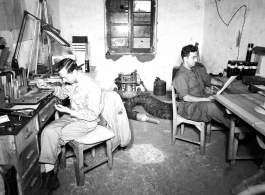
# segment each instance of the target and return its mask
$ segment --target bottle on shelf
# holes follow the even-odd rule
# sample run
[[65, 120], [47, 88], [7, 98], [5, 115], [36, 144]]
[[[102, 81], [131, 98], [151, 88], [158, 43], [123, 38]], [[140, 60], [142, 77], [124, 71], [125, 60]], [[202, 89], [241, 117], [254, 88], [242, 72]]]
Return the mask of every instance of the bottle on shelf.
[[246, 57], [246, 60], [244, 61], [249, 62], [251, 61], [252, 50], [254, 45], [253, 43], [249, 43], [248, 46]]
[[235, 76], [236, 74], [236, 61], [231, 61], [231, 62], [230, 66], [231, 64], [230, 71], [230, 76]]
[[256, 62], [250, 62], [250, 66], [248, 67], [250, 67], [249, 70], [250, 68], [249, 72], [249, 76], [255, 76], [258, 63]]
[[238, 73], [237, 80], [242, 80], [242, 79], [244, 72], [244, 68], [243, 70], [245, 62], [243, 61], [238, 61], [237, 64]]
[[229, 78], [231, 75], [231, 60], [228, 60], [227, 67], [227, 75], [225, 75]]
[[244, 76], [250, 76], [250, 62], [244, 62], [244, 66], [242, 70], [243, 72], [242, 78]]

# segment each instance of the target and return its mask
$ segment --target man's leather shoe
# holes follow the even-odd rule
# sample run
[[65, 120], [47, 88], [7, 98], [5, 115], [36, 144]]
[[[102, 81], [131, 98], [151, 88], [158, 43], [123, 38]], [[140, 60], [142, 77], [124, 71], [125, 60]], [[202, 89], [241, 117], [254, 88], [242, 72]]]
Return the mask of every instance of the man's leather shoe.
[[57, 189], [60, 185], [59, 180], [57, 176], [54, 172], [54, 170], [53, 170], [51, 171], [50, 171], [46, 173], [42, 173], [42, 182], [41, 186], [37, 192], [36, 191], [36, 195], [45, 195], [49, 194], [50, 191], [53, 190]]

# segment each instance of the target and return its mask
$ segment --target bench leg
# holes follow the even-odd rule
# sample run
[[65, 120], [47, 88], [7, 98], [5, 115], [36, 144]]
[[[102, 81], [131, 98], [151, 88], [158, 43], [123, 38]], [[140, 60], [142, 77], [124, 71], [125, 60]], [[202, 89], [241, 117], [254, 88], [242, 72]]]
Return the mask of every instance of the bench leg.
[[228, 148], [228, 153], [227, 160], [232, 160], [233, 156], [234, 141], [235, 137], [235, 117], [233, 116], [231, 116], [230, 123], [229, 137]]

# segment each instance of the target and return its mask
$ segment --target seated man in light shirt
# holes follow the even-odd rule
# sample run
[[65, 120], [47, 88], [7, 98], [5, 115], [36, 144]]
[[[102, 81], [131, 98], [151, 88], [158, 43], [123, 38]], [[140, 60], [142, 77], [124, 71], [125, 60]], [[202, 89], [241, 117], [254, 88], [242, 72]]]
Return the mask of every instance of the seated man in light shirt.
[[[45, 173], [42, 173], [42, 184], [37, 194], [44, 194], [59, 187], [59, 181], [56, 174], [54, 172], [54, 167], [57, 157], [60, 152], [60, 143], [64, 144], [95, 129], [99, 121], [99, 115], [103, 106], [101, 95], [101, 89], [97, 82], [90, 76], [82, 71], [80, 67], [79, 68], [74, 60], [67, 58], [59, 62], [59, 74], [64, 83], [62, 86], [50, 87], [54, 90], [53, 94], [61, 99], [70, 98], [70, 108], [57, 104], [55, 105], [55, 109], [65, 114], [62, 117], [52, 122], [43, 129], [41, 136], [41, 149], [39, 161], [40, 163], [44, 164], [45, 169]], [[36, 83], [38, 87], [42, 88], [41, 84]]]

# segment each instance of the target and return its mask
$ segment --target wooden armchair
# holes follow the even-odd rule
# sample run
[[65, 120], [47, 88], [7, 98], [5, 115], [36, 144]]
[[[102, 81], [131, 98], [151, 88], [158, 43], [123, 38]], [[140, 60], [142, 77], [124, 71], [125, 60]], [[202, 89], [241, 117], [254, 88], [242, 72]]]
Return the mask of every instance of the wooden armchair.
[[[210, 132], [211, 125], [206, 125], [206, 123], [204, 122], [198, 122], [186, 119], [180, 116], [177, 112], [176, 95], [174, 90], [174, 86], [172, 84], [172, 97], [173, 117], [173, 125], [171, 137], [172, 144], [175, 145], [175, 143], [176, 139], [192, 143], [200, 146], [200, 154], [204, 155], [205, 154], [206, 136], [206, 131]], [[192, 140], [184, 137], [185, 123], [188, 124], [194, 125], [199, 131], [199, 141]], [[180, 131], [180, 135], [177, 134], [179, 134], [177, 129], [180, 124], [181, 126]], [[206, 130], [208, 128], [209, 128], [207, 131]]]

